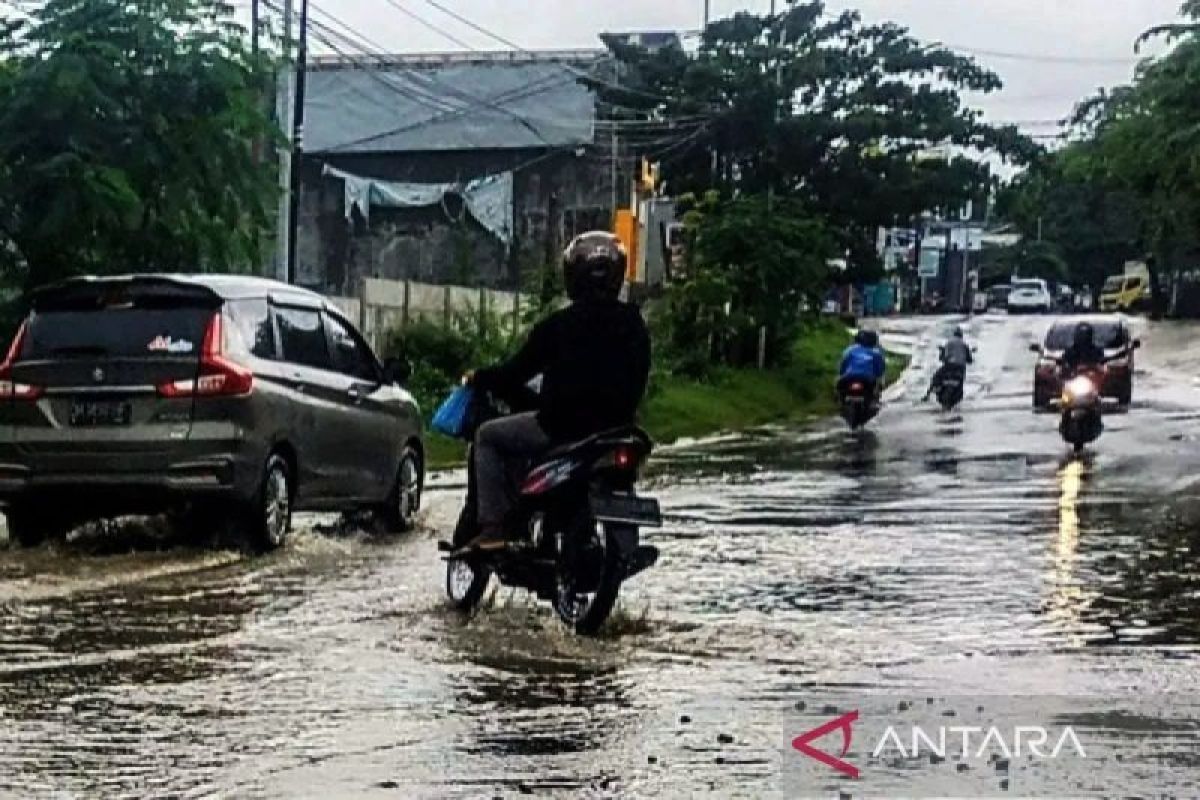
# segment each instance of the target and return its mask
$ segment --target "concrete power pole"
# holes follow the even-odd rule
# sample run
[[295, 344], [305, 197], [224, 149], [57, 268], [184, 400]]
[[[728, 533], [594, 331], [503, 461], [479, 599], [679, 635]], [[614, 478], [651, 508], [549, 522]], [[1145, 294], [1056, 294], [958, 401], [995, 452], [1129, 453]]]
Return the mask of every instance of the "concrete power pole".
[[290, 166], [291, 170], [289, 204], [289, 214], [287, 234], [289, 238], [286, 267], [287, 283], [295, 283], [297, 278], [297, 245], [300, 199], [302, 187], [303, 135], [307, 78], [308, 34], [308, 0], [301, 0], [300, 29], [296, 74], [296, 87], [294, 101], [293, 152]]
[[284, 140], [279, 149], [279, 192], [276, 231], [276, 250], [274, 264], [274, 276], [277, 280], [286, 281], [288, 276], [288, 266], [290, 258], [290, 234], [293, 130], [293, 112], [295, 96], [295, 71], [286, 64], [292, 56], [293, 44], [292, 33], [293, 11], [293, 0], [283, 0], [282, 14], [284, 63], [277, 75], [276, 120]]

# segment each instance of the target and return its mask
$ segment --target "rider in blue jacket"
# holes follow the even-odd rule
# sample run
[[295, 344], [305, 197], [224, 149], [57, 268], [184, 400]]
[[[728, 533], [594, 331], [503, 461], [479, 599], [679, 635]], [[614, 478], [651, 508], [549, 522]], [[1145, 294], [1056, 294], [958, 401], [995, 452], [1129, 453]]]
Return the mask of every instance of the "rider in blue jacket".
[[879, 393], [886, 370], [886, 359], [880, 347], [878, 334], [874, 331], [860, 330], [855, 338], [855, 344], [846, 349], [841, 360], [838, 385], [839, 396], [843, 394], [846, 384], [855, 379], [868, 384], [873, 396]]

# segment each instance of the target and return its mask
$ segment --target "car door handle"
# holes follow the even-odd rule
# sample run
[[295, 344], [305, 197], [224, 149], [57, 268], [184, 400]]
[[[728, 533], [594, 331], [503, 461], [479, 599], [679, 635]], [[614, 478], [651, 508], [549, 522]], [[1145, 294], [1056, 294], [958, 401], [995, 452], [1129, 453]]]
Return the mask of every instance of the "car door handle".
[[351, 385], [347, 391], [348, 396], [354, 403], [359, 403], [364, 399], [364, 395], [360, 387], [356, 385]]

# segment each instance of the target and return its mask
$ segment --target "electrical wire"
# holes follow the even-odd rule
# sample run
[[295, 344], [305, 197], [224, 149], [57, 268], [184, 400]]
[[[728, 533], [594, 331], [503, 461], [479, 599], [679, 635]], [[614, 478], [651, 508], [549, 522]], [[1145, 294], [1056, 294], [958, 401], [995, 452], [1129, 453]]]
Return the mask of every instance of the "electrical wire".
[[978, 48], [952, 44], [941, 44], [946, 48], [962, 54], [991, 58], [1041, 63], [1070, 64], [1085, 66], [1110, 65], [1115, 66], [1135, 66], [1141, 59], [1130, 57], [1071, 56], [1067, 55], [1028, 53]]
[[387, 4], [424, 27], [442, 36], [453, 43], [470, 51], [479, 51], [476, 47], [468, 43], [416, 13], [405, 7], [397, 0], [384, 0]]
[[[459, 22], [484, 35], [522, 54], [533, 54], [530, 50], [480, 25], [436, 0], [424, 0], [431, 6]], [[569, 71], [586, 80], [632, 96], [637, 96], [661, 102], [671, 102], [672, 98], [630, 87], [625, 87], [613, 82], [609, 81], [567, 64], [561, 64], [562, 69]]]

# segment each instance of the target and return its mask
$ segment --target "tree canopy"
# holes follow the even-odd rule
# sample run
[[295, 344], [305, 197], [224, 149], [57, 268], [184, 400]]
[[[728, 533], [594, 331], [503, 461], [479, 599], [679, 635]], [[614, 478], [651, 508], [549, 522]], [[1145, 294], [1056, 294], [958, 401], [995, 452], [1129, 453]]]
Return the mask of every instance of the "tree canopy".
[[209, 0], [51, 0], [33, 12], [31, 23], [7, 26], [4, 41], [7, 58], [0, 79], [0, 228], [6, 241], [4, 271], [9, 284], [25, 288], [82, 272], [104, 273], [158, 270], [246, 270], [258, 264], [275, 197], [274, 168], [256, 157], [254, 143], [275, 141], [276, 133], [261, 95], [270, 68], [265, 58], [251, 54], [243, 31], [233, 23], [231, 6]]
[[[924, 212], [956, 210], [988, 193], [993, 181], [983, 153], [1020, 161], [1032, 157], [1037, 148], [1014, 128], [991, 126], [962, 99], [965, 92], [988, 93], [1002, 87], [998, 75], [943, 46], [923, 44], [898, 24], [866, 24], [856, 11], [830, 15], [821, 0], [792, 1], [776, 15], [740, 13], [708, 25], [694, 54], [675, 46], [653, 50], [612, 43], [621, 68], [619, 84], [594, 84], [616, 119], [629, 121], [626, 145], [659, 161], [670, 194], [707, 197], [705, 214], [691, 217], [694, 247], [692, 284], [677, 288], [676, 294], [708, 298], [717, 275], [725, 316], [698, 312], [692, 323], [719, 318], [739, 329], [726, 335], [743, 342], [755, 325], [765, 327], [773, 343], [792, 330], [805, 294], [810, 308], [831, 282], [827, 259], [844, 257], [850, 266], [842, 280], [870, 280], [882, 273], [875, 245], [878, 227], [915, 223]], [[728, 349], [734, 355], [747, 349], [739, 344]]]
[[1042, 221], [1044, 238], [1061, 253], [1074, 280], [1097, 287], [1105, 274], [1118, 273], [1124, 261], [1148, 256], [1157, 308], [1163, 309], [1166, 300], [1162, 277], [1188, 268], [1200, 253], [1200, 123], [1196, 101], [1200, 96], [1200, 0], [1190, 0], [1182, 7], [1183, 21], [1154, 27], [1141, 40], [1165, 35], [1173, 45], [1165, 55], [1142, 62], [1131, 84], [1107, 89], [1079, 104], [1071, 122], [1070, 143], [1041, 160], [1006, 191], [1005, 213], [1028, 235], [1034, 234], [1037, 219]]

